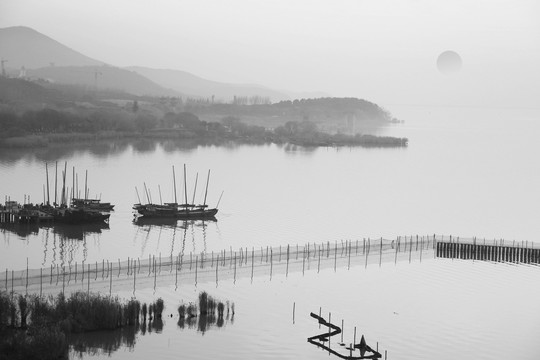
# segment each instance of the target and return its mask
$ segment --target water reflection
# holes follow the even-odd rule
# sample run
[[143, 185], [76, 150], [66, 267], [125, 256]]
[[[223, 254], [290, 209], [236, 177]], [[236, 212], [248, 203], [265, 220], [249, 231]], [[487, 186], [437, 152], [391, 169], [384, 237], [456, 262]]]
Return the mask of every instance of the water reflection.
[[109, 230], [109, 223], [97, 223], [95, 224], [69, 225], [55, 225], [53, 228], [53, 233], [59, 235], [61, 239], [72, 240], [84, 240], [88, 234], [101, 234], [103, 230]]
[[25, 149], [3, 149], [0, 153], [0, 164], [5, 163], [9, 164], [21, 160], [28, 162], [39, 162], [39, 163], [56, 161], [59, 159], [69, 159], [73, 157], [79, 157], [89, 155], [98, 158], [106, 158], [112, 155], [121, 154], [129, 149], [133, 144], [133, 140], [116, 140], [114, 141], [99, 141], [88, 143], [79, 143], [72, 145], [51, 146], [42, 148], [38, 152]]
[[62, 224], [55, 224], [54, 226], [50, 224], [28, 223], [0, 223], [0, 229], [13, 233], [21, 237], [27, 237], [30, 235], [37, 235], [41, 229], [47, 234], [52, 233], [59, 236], [62, 240], [84, 240], [88, 234], [101, 234], [103, 230], [109, 230], [109, 223], [84, 224], [80, 225]]
[[[207, 251], [207, 228], [209, 223], [216, 223], [217, 219], [214, 217], [203, 220], [180, 220], [173, 218], [147, 218], [143, 216], [134, 217], [133, 223], [144, 235], [144, 239], [142, 243], [141, 257], [145, 252], [145, 250], [152, 233], [157, 233], [157, 241], [159, 249], [162, 235], [162, 231], [166, 233], [166, 237], [171, 239], [170, 250], [169, 256], [174, 257], [177, 255], [184, 257], [186, 240], [190, 238], [193, 248], [192, 252], [197, 253], [197, 244], [200, 244], [202, 239], [202, 251], [205, 255]], [[178, 241], [181, 241], [181, 250], [179, 252], [175, 248]]]
[[4, 232], [10, 232], [20, 237], [26, 237], [30, 235], [37, 235], [39, 231], [40, 226], [35, 223], [0, 223], [0, 229]]
[[180, 317], [177, 323], [178, 328], [185, 329], [196, 330], [200, 332], [204, 335], [206, 331], [210, 330], [214, 328], [222, 328], [228, 324], [234, 324], [234, 314], [230, 315], [228, 312], [226, 316], [222, 315], [224, 314], [218, 315], [214, 313], [205, 316], [200, 314], [198, 317]]
[[[134, 349], [138, 336], [142, 336], [149, 335], [153, 333], [162, 334], [165, 324], [162, 318], [156, 317], [152, 320], [143, 322], [134, 326], [126, 326], [116, 330], [108, 331], [96, 331], [70, 335], [69, 340], [71, 351], [71, 355], [81, 358], [85, 357], [89, 355], [94, 356], [96, 355], [101, 356], [105, 355], [110, 356], [122, 347], [129, 349], [130, 351]], [[198, 331], [203, 335], [207, 331], [213, 328], [222, 328], [228, 324], [234, 324], [234, 315], [218, 316], [211, 314], [204, 316], [201, 315], [187, 318], [180, 318], [177, 323], [178, 328]]]
[[128, 326], [112, 331], [104, 331], [88, 332], [80, 334], [75, 334], [70, 336], [69, 341], [72, 351], [81, 358], [85, 355], [110, 355], [121, 347], [123, 346], [133, 350], [136, 342], [136, 336], [141, 330], [145, 324], [142, 324], [141, 327], [137, 326]]
[[84, 143], [79, 143], [71, 145], [57, 145], [42, 148], [37, 152], [26, 149], [18, 149], [4, 148], [0, 153], [0, 164], [10, 164], [22, 160], [29, 163], [38, 163], [58, 161], [58, 159], [69, 159], [75, 157], [82, 157], [89, 156], [104, 159], [113, 156], [119, 156], [126, 152], [131, 152], [142, 154], [152, 153], [162, 149], [165, 153], [184, 152], [191, 152], [200, 147], [209, 147], [218, 146], [227, 150], [234, 150], [244, 145], [257, 146], [275, 146], [290, 154], [298, 153], [311, 154], [320, 148], [315, 146], [308, 147], [289, 143], [275, 144], [271, 145], [264, 142], [260, 143], [236, 141], [212, 139], [184, 139], [180, 142], [176, 140], [164, 139], [149, 139], [116, 139], [101, 140]]

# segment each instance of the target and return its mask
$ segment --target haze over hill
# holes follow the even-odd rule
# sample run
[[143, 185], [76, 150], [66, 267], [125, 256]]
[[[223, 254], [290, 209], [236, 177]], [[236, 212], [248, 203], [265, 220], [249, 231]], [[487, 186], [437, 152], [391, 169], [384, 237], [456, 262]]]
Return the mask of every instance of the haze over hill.
[[[135, 95], [200, 97], [220, 101], [230, 102], [235, 97], [250, 97], [254, 96], [274, 102], [292, 98], [286, 91], [278, 91], [260, 85], [223, 83], [204, 79], [184, 71], [156, 69], [139, 66], [134, 66], [124, 69], [112, 66], [86, 56], [33, 29], [22, 26], [17, 26], [0, 29], [0, 56], [6, 60], [5, 67], [10, 76], [20, 76], [22, 67], [26, 68], [26, 76], [45, 79], [56, 83], [78, 85], [94, 88], [111, 89], [125, 91]], [[297, 93], [298, 97], [317, 94], [303, 94]], [[324, 93], [319, 93], [320, 96], [328, 96]]]
[[275, 101], [290, 99], [288, 94], [257, 85], [250, 85], [222, 83], [204, 79], [184, 71], [165, 69], [154, 69], [145, 67], [133, 66], [126, 69], [134, 71], [161, 85], [183, 93], [206, 98], [212, 98], [213, 95], [216, 100], [230, 101], [235, 96], [247, 97], [256, 95]]
[[45, 67], [26, 71], [27, 75], [32, 77], [44, 79], [63, 84], [81, 85], [93, 89], [93, 88], [108, 89], [126, 91], [135, 95], [166, 96], [182, 96], [180, 92], [164, 88], [145, 77], [134, 72], [119, 68], [110, 66], [55, 66], [53, 67]]
[[31, 28], [22, 26], [18, 26], [0, 29], [0, 54], [2, 58], [7, 60], [6, 67], [17, 70], [24, 66], [27, 69], [32, 69], [51, 66], [100, 66], [104, 64], [103, 62], [90, 58]]

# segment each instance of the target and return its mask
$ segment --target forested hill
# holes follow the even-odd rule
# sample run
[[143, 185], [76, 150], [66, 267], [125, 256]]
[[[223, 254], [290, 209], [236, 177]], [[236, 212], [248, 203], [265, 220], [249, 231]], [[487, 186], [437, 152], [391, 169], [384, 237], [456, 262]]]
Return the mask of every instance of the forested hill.
[[233, 104], [213, 104], [195, 103], [186, 105], [185, 110], [196, 114], [202, 118], [214, 121], [225, 116], [234, 116], [245, 122], [269, 127], [274, 127], [282, 125], [288, 121], [301, 121], [308, 120], [318, 125], [321, 129], [332, 132], [356, 132], [368, 123], [371, 128], [394, 120], [389, 112], [374, 103], [358, 98], [329, 98], [305, 99], [290, 101], [283, 101], [271, 104], [262, 102], [255, 98], [236, 98]]

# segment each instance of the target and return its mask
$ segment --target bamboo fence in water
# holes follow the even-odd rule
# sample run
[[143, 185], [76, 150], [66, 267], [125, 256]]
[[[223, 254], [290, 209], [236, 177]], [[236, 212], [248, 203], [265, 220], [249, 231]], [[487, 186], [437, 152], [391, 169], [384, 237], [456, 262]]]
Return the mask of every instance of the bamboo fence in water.
[[132, 289], [135, 296], [137, 289], [174, 285], [176, 289], [184, 285], [192, 286], [202, 283], [215, 282], [217, 287], [221, 281], [235, 281], [260, 277], [287, 276], [291, 272], [321, 271], [327, 269], [339, 270], [354, 267], [402, 261], [421, 261], [428, 258], [445, 257], [494, 261], [505, 261], [538, 264], [540, 260], [540, 249], [535, 243], [509, 243], [502, 240], [483, 240], [431, 235], [429, 236], [405, 236], [392, 240], [380, 238], [376, 239], [346, 240], [338, 242], [310, 243], [303, 245], [289, 245], [276, 247], [228, 249], [219, 252], [179, 254], [166, 256], [150, 256], [144, 259], [134, 258], [111, 260], [89, 263], [59, 265], [36, 269], [13, 270], [5, 269], [5, 275], [0, 281], [0, 289], [13, 294], [35, 294], [44, 295], [80, 291], [95, 292], [112, 295], [118, 291]]

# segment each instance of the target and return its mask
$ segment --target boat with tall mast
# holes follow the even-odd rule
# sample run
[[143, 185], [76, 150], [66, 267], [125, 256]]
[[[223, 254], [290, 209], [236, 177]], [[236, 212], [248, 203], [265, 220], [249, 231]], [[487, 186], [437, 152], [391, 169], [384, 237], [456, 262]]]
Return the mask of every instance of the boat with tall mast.
[[[81, 203], [78, 203], [75, 198], [75, 170], [73, 167], [73, 176], [72, 199], [70, 206], [68, 206], [69, 202], [69, 192], [66, 187], [67, 161], [62, 172], [62, 186], [61, 201], [60, 205], [55, 203], [53, 207], [50, 204], [49, 196], [47, 193], [47, 203], [42, 209], [53, 217], [53, 221], [55, 222], [67, 224], [81, 224], [100, 223], [108, 221], [110, 216], [108, 212], [112, 208], [110, 204], [106, 205], [108, 210], [106, 212], [103, 207], [89, 206], [90, 202], [87, 201], [88, 190], [85, 179], [85, 197]], [[98, 202], [92, 202], [95, 204], [101, 204], [99, 200]], [[47, 185], [48, 183], [48, 172], [47, 174]], [[56, 197], [56, 188], [55, 190], [55, 199]], [[86, 180], [87, 178], [87, 171], [86, 173]], [[55, 188], [56, 186], [56, 179], [55, 181]]]
[[[176, 177], [173, 165], [173, 181], [175, 201], [174, 203], [166, 203], [162, 205], [152, 204], [147, 194], [148, 204], [142, 205], [139, 197], [139, 203], [134, 205], [133, 208], [141, 216], [148, 218], [172, 218], [186, 220], [190, 219], [197, 220], [206, 220], [204, 219], [214, 220], [218, 210], [217, 208], [209, 208], [206, 203], [208, 191], [208, 187], [210, 174], [210, 170], [208, 171], [208, 175], [205, 192], [204, 200], [203, 204], [196, 205], [194, 202], [195, 192], [193, 198], [193, 203], [188, 203], [187, 192], [187, 175], [186, 166], [184, 163], [184, 203], [178, 205], [176, 190]], [[145, 193], [147, 191], [145, 185]]]

